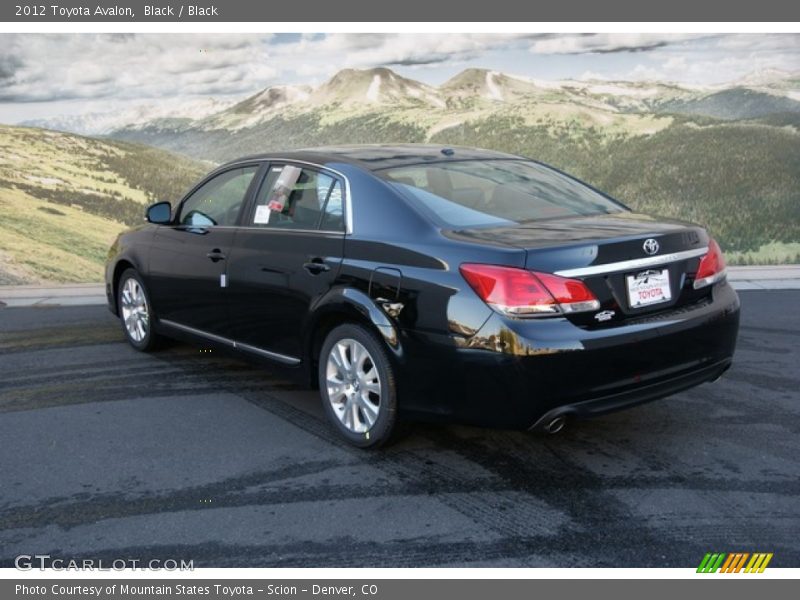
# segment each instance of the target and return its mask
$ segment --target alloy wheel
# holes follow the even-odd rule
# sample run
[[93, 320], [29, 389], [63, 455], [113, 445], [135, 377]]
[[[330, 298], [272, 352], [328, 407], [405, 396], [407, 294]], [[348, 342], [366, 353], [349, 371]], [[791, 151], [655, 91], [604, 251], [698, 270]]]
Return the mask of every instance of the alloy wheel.
[[149, 310], [146, 297], [143, 289], [141, 285], [135, 278], [132, 277], [127, 279], [123, 285], [120, 304], [123, 322], [127, 332], [133, 341], [139, 343], [143, 341], [148, 334], [149, 326]]
[[336, 342], [331, 349], [327, 358], [326, 369], [326, 384], [328, 399], [335, 415], [348, 430], [358, 434], [369, 431], [377, 420], [381, 407], [381, 381], [373, 358], [363, 344], [353, 339], [347, 338]]

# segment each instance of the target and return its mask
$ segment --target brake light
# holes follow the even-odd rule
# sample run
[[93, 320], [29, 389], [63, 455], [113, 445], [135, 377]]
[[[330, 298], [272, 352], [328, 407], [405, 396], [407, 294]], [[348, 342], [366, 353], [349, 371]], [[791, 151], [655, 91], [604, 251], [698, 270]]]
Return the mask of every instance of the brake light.
[[600, 308], [600, 303], [582, 281], [560, 277], [552, 274], [534, 272], [518, 268], [479, 264], [464, 264], [460, 266], [460, 273], [482, 300], [499, 312], [513, 316], [545, 316], [596, 310]]
[[693, 285], [694, 289], [699, 289], [713, 284], [723, 280], [726, 276], [726, 264], [721, 250], [715, 239], [709, 239], [708, 252], [702, 258]]

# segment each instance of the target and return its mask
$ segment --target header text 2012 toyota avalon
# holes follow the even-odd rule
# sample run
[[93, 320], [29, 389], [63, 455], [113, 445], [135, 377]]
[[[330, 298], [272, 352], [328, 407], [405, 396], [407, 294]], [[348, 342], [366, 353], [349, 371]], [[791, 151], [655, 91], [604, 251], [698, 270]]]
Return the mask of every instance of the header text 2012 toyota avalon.
[[308, 384], [318, 386], [326, 412], [339, 432], [357, 446], [377, 446], [388, 439], [399, 417], [425, 418], [501, 427], [558, 431], [566, 419], [587, 417], [669, 395], [719, 377], [731, 364], [738, 329], [739, 300], [725, 278], [725, 263], [718, 244], [699, 226], [635, 213], [604, 194], [552, 168], [517, 156], [472, 149], [408, 145], [335, 147], [248, 157], [218, 167], [174, 206], [164, 202], [149, 207], [146, 224], [122, 234], [111, 247], [106, 276], [108, 301], [132, 346], [149, 351], [161, 335], [194, 338], [287, 367]]

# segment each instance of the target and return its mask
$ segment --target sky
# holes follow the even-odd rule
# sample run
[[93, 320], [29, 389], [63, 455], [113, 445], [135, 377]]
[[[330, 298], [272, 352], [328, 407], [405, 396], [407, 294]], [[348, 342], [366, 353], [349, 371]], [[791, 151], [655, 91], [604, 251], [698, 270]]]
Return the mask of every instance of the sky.
[[402, 75], [437, 86], [467, 67], [479, 67], [545, 80], [577, 79], [642, 80], [670, 81], [694, 85], [711, 85], [729, 82], [770, 68], [800, 73], [800, 34], [460, 34], [126, 34], [0, 34], [0, 122], [13, 123], [62, 115], [112, 112], [146, 104], [168, 108], [199, 99], [230, 99], [244, 97], [271, 85], [287, 83], [320, 84], [342, 68], [389, 67]]

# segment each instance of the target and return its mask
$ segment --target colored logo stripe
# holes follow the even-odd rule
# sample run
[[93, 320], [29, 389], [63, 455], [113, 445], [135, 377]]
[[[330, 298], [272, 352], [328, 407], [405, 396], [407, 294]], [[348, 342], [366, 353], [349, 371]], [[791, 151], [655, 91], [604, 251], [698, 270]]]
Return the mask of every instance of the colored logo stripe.
[[707, 553], [702, 560], [700, 565], [696, 572], [705, 573], [715, 572], [720, 566], [725, 558], [725, 554], [719, 553]]
[[771, 559], [773, 555], [772, 553], [765, 554], [764, 552], [759, 554], [754, 554], [750, 561], [745, 569], [745, 573], [763, 573]]
[[745, 573], [763, 573], [773, 556], [773, 553], [755, 553], [751, 555], [750, 553], [706, 553], [696, 571], [699, 573], [711, 573], [715, 572], [726, 573], [740, 573], [743, 568]]
[[722, 567], [721, 572], [726, 573], [738, 573], [749, 556], [749, 553], [730, 553]]

